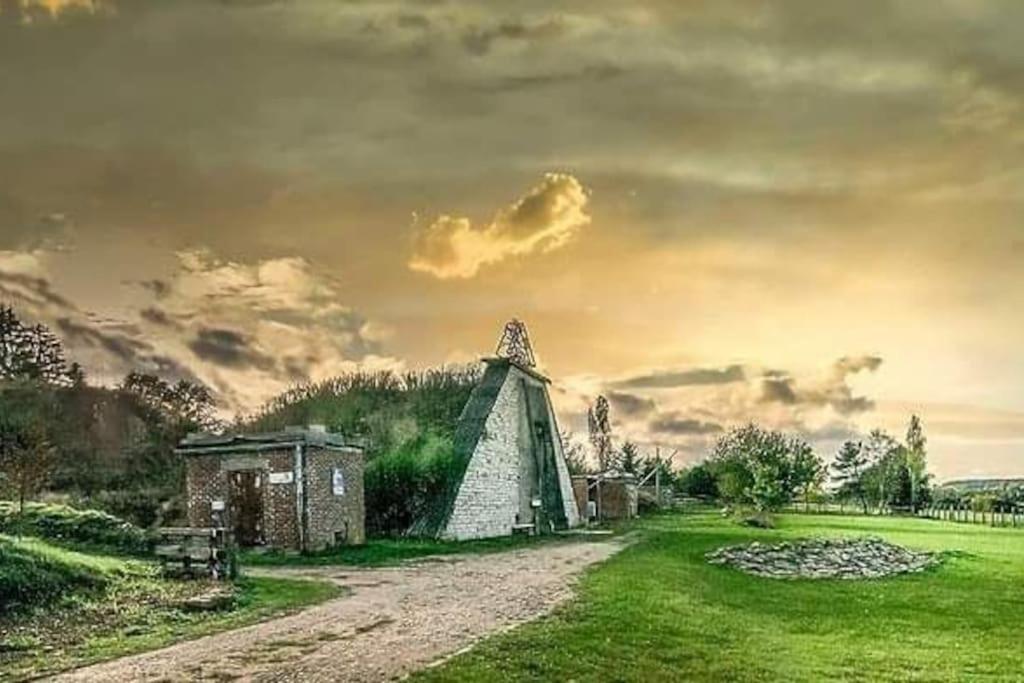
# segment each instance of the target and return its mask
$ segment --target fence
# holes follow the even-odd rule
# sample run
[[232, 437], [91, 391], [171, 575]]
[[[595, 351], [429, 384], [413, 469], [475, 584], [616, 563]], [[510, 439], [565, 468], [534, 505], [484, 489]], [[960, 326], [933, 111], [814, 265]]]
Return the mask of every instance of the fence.
[[947, 503], [936, 503], [917, 511], [916, 516], [910, 508], [890, 508], [878, 509], [870, 508], [866, 513], [859, 507], [834, 503], [811, 502], [810, 504], [796, 503], [783, 507], [784, 512], [816, 514], [838, 514], [850, 516], [914, 516], [961, 523], [980, 524], [996, 527], [1024, 528], [1024, 504], [995, 504], [993, 509], [987, 510], [974, 508], [969, 505], [951, 502]]
[[934, 504], [919, 512], [918, 515], [930, 518], [963, 523], [983, 524], [995, 527], [1024, 527], [1024, 507], [1019, 504], [995, 504], [991, 510], [981, 510], [957, 503]]

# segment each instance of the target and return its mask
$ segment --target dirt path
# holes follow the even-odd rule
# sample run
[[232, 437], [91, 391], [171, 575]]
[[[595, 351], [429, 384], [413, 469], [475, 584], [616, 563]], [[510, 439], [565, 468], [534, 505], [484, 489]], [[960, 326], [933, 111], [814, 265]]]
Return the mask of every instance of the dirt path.
[[362, 570], [334, 567], [265, 571], [276, 576], [306, 576], [332, 580], [353, 593], [291, 616], [74, 671], [53, 680], [63, 681], [260, 681], [379, 681], [401, 676], [459, 650], [492, 633], [540, 616], [571, 596], [573, 579], [586, 567], [607, 558], [623, 547], [619, 540], [548, 545], [506, 553], [438, 559], [396, 568]]

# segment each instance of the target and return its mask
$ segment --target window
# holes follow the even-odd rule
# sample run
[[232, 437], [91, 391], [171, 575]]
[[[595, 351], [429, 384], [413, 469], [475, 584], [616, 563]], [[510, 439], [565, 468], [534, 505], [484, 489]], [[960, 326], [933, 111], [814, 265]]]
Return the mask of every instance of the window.
[[344, 474], [342, 468], [338, 467], [333, 467], [331, 479], [332, 487], [332, 491], [335, 496], [345, 496], [345, 487]]

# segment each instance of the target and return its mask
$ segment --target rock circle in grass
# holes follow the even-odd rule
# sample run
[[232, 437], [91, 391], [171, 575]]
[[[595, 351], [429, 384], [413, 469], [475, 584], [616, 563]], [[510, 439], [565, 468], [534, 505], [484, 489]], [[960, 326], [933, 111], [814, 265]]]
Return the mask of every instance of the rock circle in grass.
[[844, 579], [849, 580], [881, 578], [901, 574], [919, 573], [940, 562], [939, 557], [931, 553], [919, 552], [888, 543], [879, 538], [868, 537], [849, 539], [813, 539], [769, 545], [756, 542], [743, 546], [726, 546], [707, 553], [706, 558], [710, 564], [729, 566], [760, 577], [780, 579]]

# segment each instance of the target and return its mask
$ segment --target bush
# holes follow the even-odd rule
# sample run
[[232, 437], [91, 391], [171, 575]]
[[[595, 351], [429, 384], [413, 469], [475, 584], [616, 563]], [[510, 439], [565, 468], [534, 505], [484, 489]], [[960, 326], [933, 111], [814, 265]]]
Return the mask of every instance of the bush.
[[451, 439], [433, 434], [427, 434], [413, 438], [394, 450], [379, 456], [368, 463], [365, 475], [365, 489], [368, 532], [372, 534], [401, 534], [407, 531], [413, 523], [427, 512], [428, 506], [441, 504], [447, 500], [447, 494], [457, 473]]
[[0, 617], [28, 607], [49, 604], [78, 591], [99, 589], [106, 585], [108, 577], [106, 573], [86, 564], [76, 562], [72, 554], [60, 552], [34, 541], [18, 541], [0, 536]]
[[17, 504], [0, 501], [0, 533], [19, 536], [32, 536], [50, 540], [62, 545], [83, 546], [116, 553], [144, 554], [150, 550], [150, 540], [144, 531], [118, 517], [96, 510], [84, 510], [62, 505], [27, 503], [23, 513], [19, 513]]

